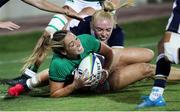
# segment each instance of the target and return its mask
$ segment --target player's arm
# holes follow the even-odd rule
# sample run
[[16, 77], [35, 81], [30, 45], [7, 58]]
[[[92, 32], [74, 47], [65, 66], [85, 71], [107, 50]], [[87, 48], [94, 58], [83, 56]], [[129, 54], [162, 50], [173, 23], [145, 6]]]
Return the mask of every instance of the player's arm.
[[73, 91], [85, 86], [86, 85], [90, 83], [86, 80], [89, 80], [85, 77], [84, 76], [86, 75], [80, 75], [76, 74], [74, 77], [74, 81], [70, 84], [66, 86], [65, 87], [64, 82], [60, 82], [50, 81], [51, 95], [51, 97], [57, 98], [58, 97], [63, 97], [67, 96], [73, 92]]
[[76, 89], [76, 87], [73, 83], [64, 87], [64, 82], [58, 82], [50, 81], [51, 94], [50, 92], [52, 98], [53, 96], [54, 98], [57, 97], [62, 97], [67, 96], [71, 93]]
[[62, 8], [56, 5], [51, 3], [46, 0], [21, 0], [24, 2], [38, 8], [42, 10], [43, 10], [56, 13], [60, 13], [65, 14], [65, 10]]
[[24, 2], [40, 9], [45, 11], [57, 13], [64, 14], [72, 18], [73, 18], [77, 19], [82, 20], [82, 18], [78, 16], [78, 14], [74, 12], [69, 11], [68, 9], [64, 9], [60, 7], [59, 6], [49, 2], [46, 0], [21, 0]]
[[109, 71], [110, 70], [113, 59], [114, 53], [113, 55], [113, 51], [109, 46], [108, 47], [105, 43], [101, 42], [100, 50], [99, 53], [105, 57], [105, 62], [104, 66], [105, 64], [104, 69]]

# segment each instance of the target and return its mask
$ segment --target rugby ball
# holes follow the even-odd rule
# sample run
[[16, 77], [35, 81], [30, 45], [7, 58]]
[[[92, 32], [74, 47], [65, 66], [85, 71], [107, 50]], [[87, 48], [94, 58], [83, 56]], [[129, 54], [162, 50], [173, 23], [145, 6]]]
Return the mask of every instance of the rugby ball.
[[[104, 57], [100, 55], [93, 53], [91, 53], [83, 59], [79, 65], [78, 70], [79, 74], [85, 75], [85, 77], [89, 78], [88, 80], [92, 81], [90, 85], [91, 86], [97, 86], [100, 80], [101, 80], [102, 74], [101, 75], [102, 68]], [[83, 71], [87, 70], [86, 71], [86, 72]], [[101, 60], [103, 61], [100, 61]]]

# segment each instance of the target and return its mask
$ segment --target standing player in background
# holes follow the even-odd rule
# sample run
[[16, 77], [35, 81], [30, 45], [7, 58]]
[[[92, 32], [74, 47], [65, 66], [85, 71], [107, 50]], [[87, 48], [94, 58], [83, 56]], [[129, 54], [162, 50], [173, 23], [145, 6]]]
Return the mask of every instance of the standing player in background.
[[178, 64], [180, 60], [179, 61], [180, 57], [180, 0], [175, 0], [173, 6], [173, 10], [170, 18], [169, 19], [166, 29], [166, 31], [163, 37], [160, 41], [158, 45], [158, 52], [159, 54], [157, 58], [156, 69], [156, 74], [155, 78], [154, 85], [150, 94], [147, 98], [146, 96], [144, 100], [139, 106], [138, 104], [138, 108], [148, 107], [155, 106], [165, 106], [166, 104], [166, 103], [163, 97], [164, 87], [165, 89], [166, 84], [167, 76], [168, 78], [171, 68], [171, 63], [173, 63]]
[[[42, 10], [55, 13], [65, 14], [66, 16], [75, 17], [78, 19], [82, 19], [79, 17], [78, 17], [77, 13], [73, 12], [66, 8], [67, 9], [64, 9], [60, 7], [45, 0], [21, 0], [24, 2], [35, 7], [40, 8], [38, 9]], [[14, 23], [10, 21], [7, 22], [0, 22], [0, 28], [2, 28], [10, 30], [18, 29], [21, 27], [19, 26]], [[11, 0], [0, 0], [0, 7], [1, 7], [9, 1]]]

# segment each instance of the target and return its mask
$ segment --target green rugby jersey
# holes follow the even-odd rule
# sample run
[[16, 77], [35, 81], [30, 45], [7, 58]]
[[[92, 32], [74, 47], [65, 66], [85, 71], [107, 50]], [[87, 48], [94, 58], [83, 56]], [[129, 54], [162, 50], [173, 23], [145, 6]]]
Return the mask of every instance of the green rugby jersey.
[[84, 52], [80, 54], [79, 58], [74, 60], [71, 60], [67, 58], [57, 54], [54, 54], [50, 64], [49, 70], [50, 80], [60, 82], [65, 82], [67, 84], [71, 83], [73, 81], [73, 77], [72, 73], [78, 66], [82, 60], [82, 59], [88, 55], [93, 52], [99, 52], [100, 48], [100, 41], [97, 40], [94, 36], [86, 34], [82, 34], [84, 35], [79, 35], [78, 37], [80, 40], [84, 49]]

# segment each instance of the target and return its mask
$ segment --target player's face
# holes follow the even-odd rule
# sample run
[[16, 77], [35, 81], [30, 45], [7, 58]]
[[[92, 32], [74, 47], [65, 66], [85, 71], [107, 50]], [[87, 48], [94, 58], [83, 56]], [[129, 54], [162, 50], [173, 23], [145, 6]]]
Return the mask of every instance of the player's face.
[[96, 22], [94, 24], [94, 29], [93, 27], [95, 35], [95, 36], [101, 40], [102, 41], [107, 41], [111, 35], [113, 28], [113, 22], [111, 20], [105, 19], [98, 19], [100, 20], [96, 20]]
[[64, 40], [66, 52], [67, 52], [67, 56], [68, 55], [74, 56], [72, 55], [76, 56], [82, 53], [83, 51], [84, 53], [84, 49], [80, 41], [74, 34], [70, 33], [68, 33], [65, 38]]

